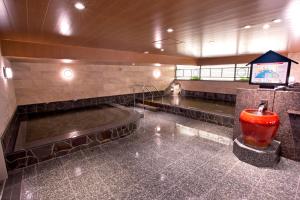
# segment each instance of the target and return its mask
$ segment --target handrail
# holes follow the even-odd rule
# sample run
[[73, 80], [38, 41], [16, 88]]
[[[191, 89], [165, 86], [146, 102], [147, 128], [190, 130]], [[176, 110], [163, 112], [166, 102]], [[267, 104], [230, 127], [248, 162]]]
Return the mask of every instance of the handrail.
[[[159, 91], [154, 85], [150, 84], [152, 85], [138, 84], [133, 84], [135, 85], [131, 85], [132, 89], [133, 89], [134, 97], [134, 107], [136, 107], [135, 92], [135, 87], [140, 87], [142, 88], [142, 92], [143, 98], [142, 96], [143, 106], [145, 103], [145, 91], [150, 93], [152, 98], [152, 103], [154, 100], [155, 93], [153, 92], [158, 92], [156, 93], [159, 94]], [[153, 90], [154, 88], [154, 91]]]

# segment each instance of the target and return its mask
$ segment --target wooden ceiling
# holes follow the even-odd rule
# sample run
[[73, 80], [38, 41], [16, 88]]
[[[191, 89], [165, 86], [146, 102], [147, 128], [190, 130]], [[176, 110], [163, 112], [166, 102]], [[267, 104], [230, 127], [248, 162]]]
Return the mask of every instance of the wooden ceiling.
[[[181, 55], [198, 57], [232, 55], [248, 53], [255, 53], [264, 50], [259, 46], [253, 48], [253, 43], [261, 44], [265, 40], [269, 41], [262, 46], [267, 49], [280, 50], [286, 50], [288, 43], [286, 28], [286, 9], [291, 1], [285, 0], [178, 0], [80, 0], [86, 7], [83, 11], [78, 10], [73, 7], [77, 0], [0, 0], [0, 38], [24, 41], [103, 48], [140, 52], [148, 51], [155, 54], [170, 55]], [[260, 27], [267, 22], [271, 24], [271, 29], [264, 30]], [[272, 20], [280, 17], [284, 22], [277, 24], [272, 24]], [[253, 25], [251, 29], [241, 29], [247, 24]], [[174, 29], [174, 33], [167, 33], [166, 30], [170, 27]], [[273, 44], [277, 42], [281, 44], [277, 47]], [[161, 46], [165, 51], [156, 48]], [[263, 35], [259, 41], [255, 40]]]

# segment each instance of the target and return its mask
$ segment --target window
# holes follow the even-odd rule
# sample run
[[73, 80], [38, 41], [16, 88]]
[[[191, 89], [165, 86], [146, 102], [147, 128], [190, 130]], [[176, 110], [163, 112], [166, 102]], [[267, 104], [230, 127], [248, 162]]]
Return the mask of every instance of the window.
[[245, 64], [226, 64], [222, 65], [205, 65], [201, 66], [181, 65], [177, 65], [176, 72], [176, 79], [187, 80], [211, 80], [232, 81], [236, 81], [234, 80], [243, 81], [248, 81], [249, 79], [250, 71], [250, 67]]
[[250, 76], [250, 67], [248, 66], [245, 65], [247, 64], [238, 64], [237, 63], [236, 68], [235, 80], [246, 81], [248, 81]]
[[200, 80], [200, 68], [199, 66], [185, 65], [177, 65], [176, 72], [176, 79], [187, 80]]
[[235, 66], [234, 64], [230, 64], [226, 65], [217, 65], [201, 66], [201, 80], [223, 80], [232, 81], [234, 80], [234, 76]]

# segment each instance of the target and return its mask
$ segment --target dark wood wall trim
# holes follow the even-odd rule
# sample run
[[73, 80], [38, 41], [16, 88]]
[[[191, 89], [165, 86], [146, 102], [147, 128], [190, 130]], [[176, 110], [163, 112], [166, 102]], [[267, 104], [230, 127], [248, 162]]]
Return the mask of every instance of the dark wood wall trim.
[[1, 46], [2, 56], [9, 58], [18, 58], [25, 59], [23, 58], [36, 59], [71, 59], [83, 61], [87, 62], [120, 63], [129, 64], [150, 63], [173, 64], [182, 64], [193, 65], [197, 64], [197, 58], [182, 56], [176, 56], [153, 54], [147, 54], [135, 52], [115, 50], [109, 49], [93, 48], [77, 46], [73, 46], [54, 44], [46, 44], [26, 42], [9, 40], [1, 40]]

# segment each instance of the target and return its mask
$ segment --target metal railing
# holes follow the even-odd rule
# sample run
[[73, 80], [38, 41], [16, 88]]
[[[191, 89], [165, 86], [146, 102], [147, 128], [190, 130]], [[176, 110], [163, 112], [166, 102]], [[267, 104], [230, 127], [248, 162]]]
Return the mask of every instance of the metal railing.
[[151, 96], [152, 101], [153, 103], [155, 97], [155, 92], [157, 92], [157, 95], [160, 95], [160, 93], [158, 89], [153, 85], [152, 84], [148, 85], [142, 84], [136, 84], [131, 86], [133, 90], [134, 100], [134, 109], [136, 106], [136, 93], [135, 88], [141, 88], [142, 90], [142, 101], [144, 106], [145, 104], [145, 92], [148, 92]]

